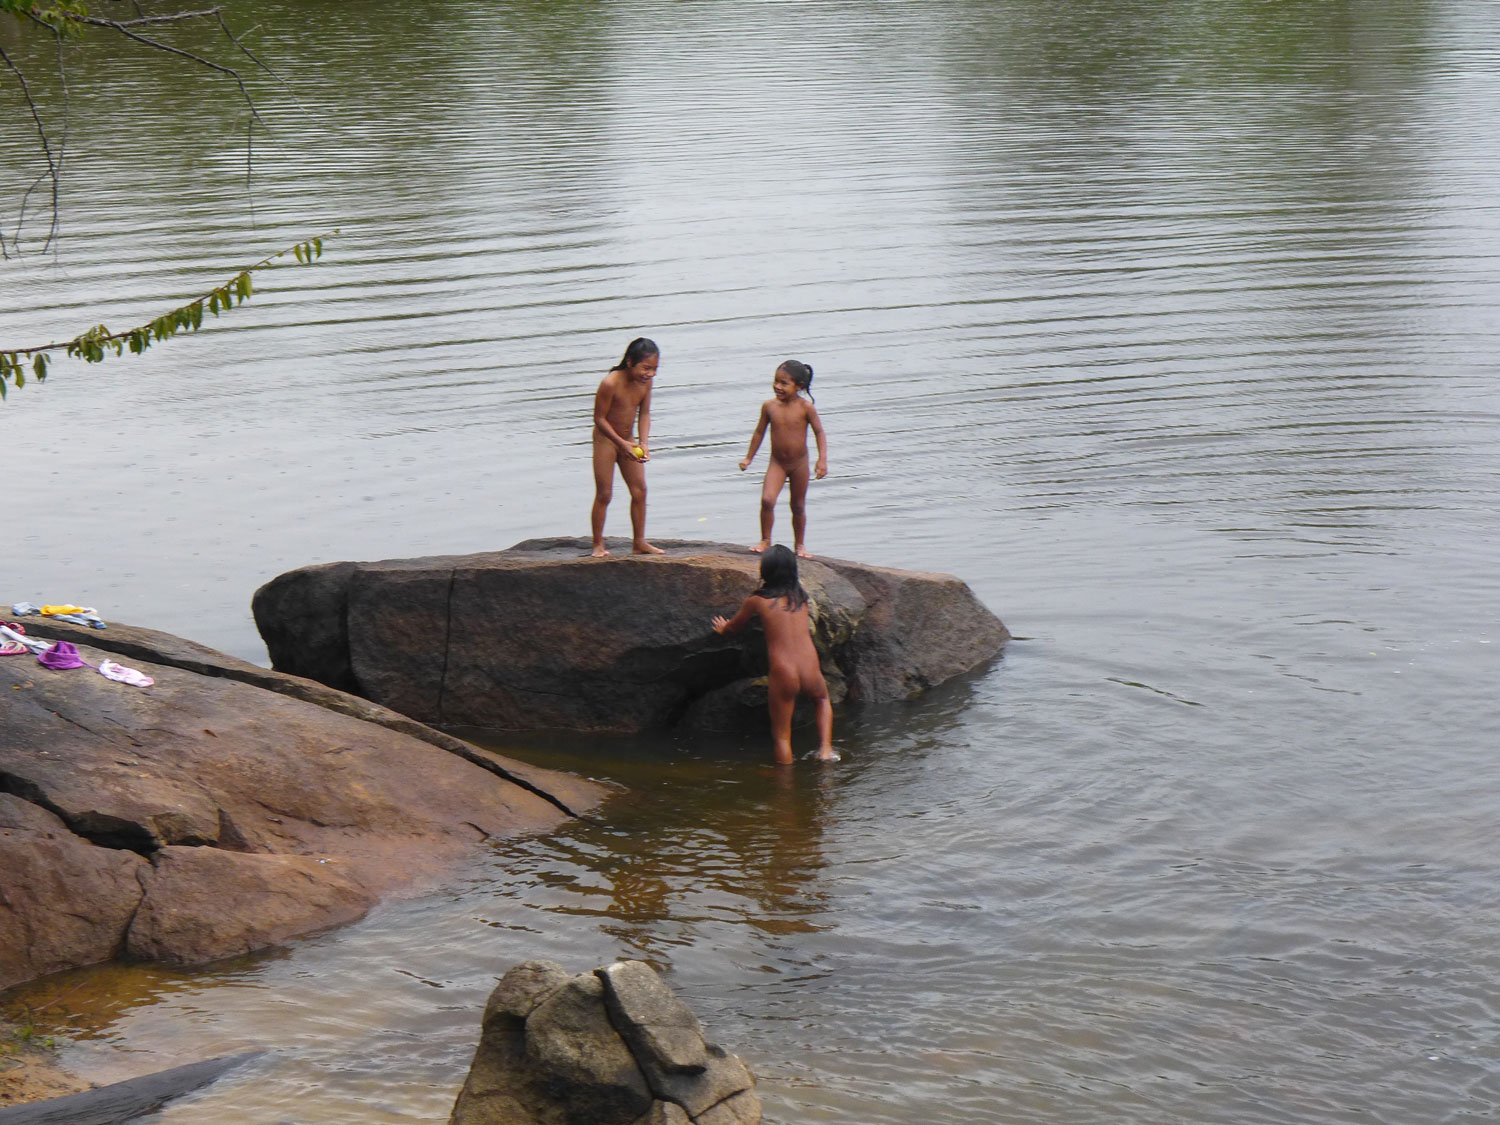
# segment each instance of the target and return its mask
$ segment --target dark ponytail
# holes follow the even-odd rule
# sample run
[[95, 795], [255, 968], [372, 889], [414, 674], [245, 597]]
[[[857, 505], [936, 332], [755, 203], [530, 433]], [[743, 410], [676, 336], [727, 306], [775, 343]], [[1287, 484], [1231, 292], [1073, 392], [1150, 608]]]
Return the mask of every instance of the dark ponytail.
[[762, 556], [760, 564], [761, 587], [754, 594], [770, 600], [786, 597], [788, 610], [798, 610], [808, 602], [808, 596], [799, 581], [797, 559], [792, 550], [780, 543], [768, 548]]
[[628, 344], [621, 361], [610, 370], [615, 371], [625, 370], [652, 356], [659, 355], [659, 349], [656, 343], [649, 338], [638, 337]]
[[794, 359], [785, 361], [779, 365], [778, 369], [786, 372], [797, 389], [808, 394], [809, 399], [813, 398], [810, 388], [813, 378], [813, 367], [809, 364]]

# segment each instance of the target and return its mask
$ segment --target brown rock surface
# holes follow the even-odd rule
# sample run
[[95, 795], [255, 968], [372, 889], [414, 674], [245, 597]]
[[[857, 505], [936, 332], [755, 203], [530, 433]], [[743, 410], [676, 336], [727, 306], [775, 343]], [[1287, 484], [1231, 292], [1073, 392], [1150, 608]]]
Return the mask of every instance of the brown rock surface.
[[0, 989], [65, 968], [111, 959], [122, 948], [125, 931], [143, 894], [139, 878], [149, 863], [133, 852], [98, 847], [72, 833], [57, 816], [12, 794], [0, 793]]
[[236, 853], [212, 847], [173, 847], [164, 847], [152, 854], [150, 872], [144, 877], [145, 894], [127, 932], [128, 954], [144, 960], [193, 963], [251, 952], [314, 930], [356, 920], [376, 901], [370, 889], [343, 870], [345, 863], [336, 857]]
[[[342, 693], [250, 666], [176, 638], [120, 627], [98, 632], [27, 619], [31, 635], [67, 634], [91, 664], [113, 655], [155, 679], [153, 687], [138, 688], [109, 680], [88, 667], [54, 672], [27, 656], [0, 657], [0, 987], [122, 953], [166, 961], [195, 962], [238, 954], [358, 917], [381, 894], [433, 878], [484, 839], [548, 829], [601, 800], [603, 789], [581, 779], [516, 764]], [[331, 700], [336, 710], [297, 695]], [[180, 666], [145, 660], [142, 651]], [[286, 690], [255, 686], [259, 677]]]
[[[627, 733], [688, 723], [706, 727], [764, 723], [764, 652], [757, 634], [720, 638], [708, 624], [715, 614], [729, 614], [758, 586], [759, 555], [723, 544], [661, 540], [665, 555], [590, 558], [583, 539], [543, 539], [484, 554], [307, 567], [283, 574], [258, 590], [252, 602], [257, 622], [277, 669], [326, 683], [349, 685], [360, 694], [422, 721], [485, 729], [555, 729]], [[830, 559], [802, 560], [801, 578], [813, 601], [815, 637], [835, 701], [880, 702], [910, 698], [997, 655], [1010, 634], [961, 581], [949, 576], [899, 571]]]

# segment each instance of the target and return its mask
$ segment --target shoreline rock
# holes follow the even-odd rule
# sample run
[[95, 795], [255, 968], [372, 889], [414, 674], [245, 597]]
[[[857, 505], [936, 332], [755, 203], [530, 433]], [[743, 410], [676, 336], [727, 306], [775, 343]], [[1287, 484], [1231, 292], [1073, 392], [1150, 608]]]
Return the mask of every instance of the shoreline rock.
[[[284, 573], [258, 589], [251, 605], [276, 669], [351, 691], [422, 722], [482, 730], [558, 730], [622, 734], [671, 728], [724, 729], [764, 723], [765, 657], [757, 629], [739, 637], [718, 637], [709, 626], [712, 615], [731, 613], [758, 585], [759, 556], [742, 547], [691, 541], [660, 541], [664, 555], [590, 558], [586, 539], [530, 539], [502, 552], [311, 566]], [[801, 561], [801, 578], [813, 601], [815, 639], [835, 702], [876, 703], [910, 699], [997, 656], [1011, 635], [960, 580], [952, 576], [895, 570], [828, 558]]]
[[261, 1057], [264, 1052], [247, 1052], [186, 1064], [101, 1087], [94, 1087], [0, 1109], [0, 1125], [126, 1125], [193, 1091], [210, 1084], [231, 1070]]
[[126, 956], [188, 965], [246, 953], [356, 919], [382, 896], [435, 880], [487, 839], [548, 830], [601, 802], [604, 786], [505, 759], [344, 694], [262, 669], [168, 635], [118, 625], [103, 631], [27, 619], [31, 636], [67, 636], [90, 664], [110, 655], [124, 657], [156, 681], [149, 689], [117, 683], [86, 667], [56, 672], [23, 655], [0, 660], [0, 989], [57, 971]]
[[481, 1035], [467, 1079], [456, 1100], [449, 1125], [723, 1125], [755, 1125], [762, 1116], [752, 1074], [739, 1058], [708, 1042], [695, 1015], [644, 961], [623, 961], [574, 977], [552, 961], [526, 961], [512, 968], [498, 983], [485, 1008]]

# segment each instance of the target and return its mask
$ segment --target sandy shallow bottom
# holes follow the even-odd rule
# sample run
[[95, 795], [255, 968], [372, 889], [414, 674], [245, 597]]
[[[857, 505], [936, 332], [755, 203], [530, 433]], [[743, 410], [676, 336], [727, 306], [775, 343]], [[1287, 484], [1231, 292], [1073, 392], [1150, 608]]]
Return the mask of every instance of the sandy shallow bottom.
[[71, 1094], [89, 1088], [91, 1084], [63, 1070], [52, 1050], [23, 1042], [23, 1029], [0, 1020], [0, 1106], [9, 1106]]

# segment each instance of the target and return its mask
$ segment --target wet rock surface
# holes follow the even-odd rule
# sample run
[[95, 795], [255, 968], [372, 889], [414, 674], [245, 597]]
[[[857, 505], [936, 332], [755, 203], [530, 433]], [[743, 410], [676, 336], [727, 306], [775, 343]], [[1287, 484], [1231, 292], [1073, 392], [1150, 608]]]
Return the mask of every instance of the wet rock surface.
[[[278, 670], [341, 687], [423, 722], [490, 730], [561, 730], [627, 733], [684, 725], [697, 729], [753, 729], [764, 724], [764, 650], [757, 628], [732, 638], [712, 633], [711, 617], [732, 612], [758, 585], [759, 556], [737, 546], [687, 541], [660, 541], [662, 556], [631, 556], [617, 543], [610, 558], [592, 559], [585, 539], [529, 539], [503, 552], [306, 567], [281, 575], [256, 591], [254, 616]], [[1009, 638], [1007, 629], [958, 578], [820, 558], [800, 562], [801, 579], [814, 603], [815, 638], [834, 700], [871, 704], [908, 699], [994, 658]]]
[[546, 830], [599, 802], [605, 790], [581, 779], [511, 762], [340, 692], [244, 664], [177, 638], [122, 626], [100, 632], [28, 618], [29, 634], [73, 639], [85, 660], [123, 659], [156, 681], [145, 689], [109, 680], [88, 666], [55, 672], [25, 655], [0, 657], [0, 989], [58, 970], [125, 956], [192, 964], [237, 955], [357, 918], [380, 896], [436, 878], [485, 839]]
[[188, 1064], [121, 1082], [29, 1104], [0, 1109], [0, 1125], [129, 1125], [176, 1099], [216, 1080], [226, 1073], [260, 1057], [261, 1052], [248, 1052]]
[[705, 1040], [697, 1018], [644, 962], [621, 962], [573, 977], [553, 962], [533, 961], [517, 965], [500, 980], [487, 1005], [481, 1038], [465, 1085], [456, 1101], [449, 1125], [753, 1125], [762, 1118], [751, 1074], [739, 1059]]

